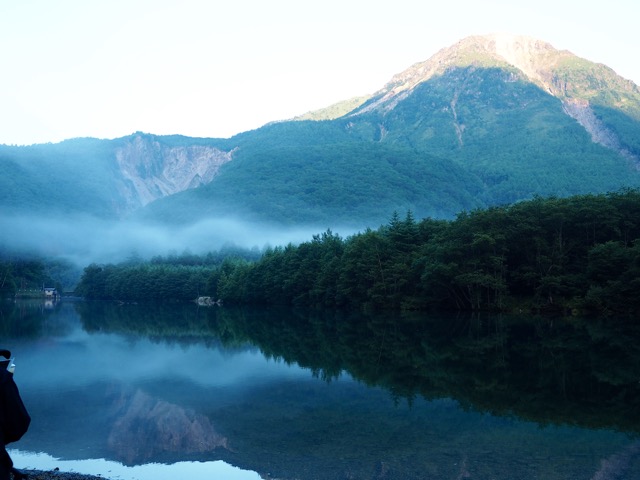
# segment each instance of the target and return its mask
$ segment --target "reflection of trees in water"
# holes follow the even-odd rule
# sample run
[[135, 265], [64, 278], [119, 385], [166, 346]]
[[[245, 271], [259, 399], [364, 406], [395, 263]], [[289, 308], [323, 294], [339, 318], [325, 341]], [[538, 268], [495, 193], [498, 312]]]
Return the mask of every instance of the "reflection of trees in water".
[[163, 400], [153, 397], [140, 390], [133, 392], [123, 392], [114, 399], [113, 410], [114, 421], [107, 442], [108, 448], [118, 460], [126, 464], [140, 464], [168, 453], [177, 453], [181, 455], [200, 454], [211, 451], [220, 447], [227, 448], [227, 439], [216, 432], [212, 423], [207, 417]]
[[486, 316], [366, 315], [340, 312], [238, 311], [223, 309], [218, 313], [218, 320], [225, 330], [233, 330], [236, 338], [247, 338], [260, 347], [264, 354], [309, 368], [320, 377], [330, 379], [345, 371], [370, 386], [382, 386], [398, 398], [454, 398], [467, 407], [497, 414], [513, 414], [540, 423], [570, 424], [591, 427], [611, 427], [640, 433], [640, 419], [637, 414], [637, 399], [640, 395], [640, 350], [637, 346], [640, 338], [640, 326], [624, 322], [591, 320], [587, 321], [524, 317]]
[[640, 325], [612, 319], [602, 320], [555, 319], [543, 317], [474, 315], [470, 316], [410, 314], [398, 315], [378, 315], [324, 310], [200, 308], [191, 305], [172, 308], [165, 306], [101, 306], [99, 311], [85, 303], [80, 311], [86, 328], [144, 335], [156, 340], [185, 343], [194, 342], [232, 347], [256, 345], [266, 357], [279, 359], [308, 368], [320, 378], [331, 380], [345, 371], [366, 385], [383, 387], [398, 399], [432, 398], [454, 398], [467, 407], [498, 414], [512, 414], [541, 423], [573, 424], [590, 427], [612, 427], [640, 433], [640, 420], [635, 409], [640, 393], [640, 348]]
[[76, 308], [81, 317], [84, 328], [89, 332], [115, 332], [127, 335], [130, 334], [143, 336], [153, 340], [187, 345], [191, 343], [220, 344], [217, 331], [211, 324], [212, 316], [217, 308], [202, 307], [192, 304], [127, 304], [121, 305], [109, 302], [86, 302], [77, 304]]
[[32, 338], [37, 338], [46, 334], [61, 334], [68, 329], [67, 321], [72, 317], [77, 321], [78, 317], [71, 305], [58, 302], [50, 304], [41, 299], [12, 300], [0, 300], [0, 337], [5, 339]]

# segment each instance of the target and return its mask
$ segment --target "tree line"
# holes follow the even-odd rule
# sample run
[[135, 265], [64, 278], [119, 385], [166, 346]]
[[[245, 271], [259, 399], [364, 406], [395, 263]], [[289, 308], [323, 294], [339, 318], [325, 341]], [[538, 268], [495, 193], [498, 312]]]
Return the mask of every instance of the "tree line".
[[299, 245], [290, 244], [265, 250], [259, 259], [228, 257], [215, 266], [151, 264], [88, 266], [85, 271], [78, 290], [87, 297], [133, 300], [162, 298], [193, 299], [197, 295], [210, 295], [230, 304], [261, 305], [285, 305], [374, 310], [415, 310], [438, 309], [504, 311], [527, 311], [557, 313], [636, 313], [640, 311], [640, 297], [636, 296], [640, 283], [640, 191], [626, 190], [620, 192], [559, 198], [538, 198], [513, 204], [463, 212], [453, 220], [415, 219], [410, 210], [403, 217], [395, 212], [386, 225], [344, 238], [328, 230]]
[[186, 251], [181, 254], [172, 253], [166, 256], [154, 256], [148, 261], [134, 254], [127, 261], [117, 264], [92, 264], [86, 267], [76, 289], [76, 293], [89, 299], [113, 300], [125, 302], [162, 301], [173, 301], [182, 302], [191, 301], [200, 296], [211, 296], [216, 288], [211, 282], [222, 265], [231, 262], [253, 262], [260, 258], [261, 252], [256, 249], [247, 250], [230, 244], [215, 252], [199, 255]]
[[65, 261], [47, 260], [39, 257], [16, 254], [12, 255], [7, 253], [0, 248], [0, 298], [8, 298], [22, 292], [41, 292], [44, 287], [54, 287], [62, 292], [69, 279], [71, 269]]

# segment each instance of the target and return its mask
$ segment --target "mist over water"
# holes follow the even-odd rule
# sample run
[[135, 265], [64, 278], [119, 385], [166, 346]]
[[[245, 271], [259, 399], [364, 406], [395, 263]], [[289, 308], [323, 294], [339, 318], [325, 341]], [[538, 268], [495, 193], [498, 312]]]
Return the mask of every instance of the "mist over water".
[[[326, 231], [330, 226], [303, 226], [290, 228], [271, 224], [248, 223], [240, 219], [226, 218], [211, 218], [183, 226], [173, 226], [153, 224], [127, 220], [106, 220], [88, 216], [30, 216], [0, 215], [0, 248], [12, 252], [37, 254], [49, 257], [63, 258], [79, 266], [85, 266], [91, 263], [117, 263], [134, 255], [145, 259], [153, 256], [188, 251], [194, 254], [205, 254], [228, 246], [260, 250], [290, 243], [295, 244], [310, 240], [313, 235]], [[331, 229], [336, 233], [347, 235], [353, 233], [354, 229]]]

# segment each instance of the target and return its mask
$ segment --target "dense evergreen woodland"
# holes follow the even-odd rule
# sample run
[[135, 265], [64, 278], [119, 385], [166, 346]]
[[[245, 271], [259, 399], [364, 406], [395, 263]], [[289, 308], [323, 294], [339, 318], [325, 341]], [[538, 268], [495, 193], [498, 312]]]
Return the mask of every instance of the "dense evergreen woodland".
[[402, 216], [395, 213], [386, 225], [343, 238], [329, 230], [304, 243], [268, 249], [256, 260], [233, 256], [216, 265], [167, 263], [162, 261], [113, 265], [91, 265], [85, 269], [78, 291], [86, 297], [127, 301], [164, 299], [192, 300], [198, 295], [210, 295], [228, 304], [291, 305], [367, 309], [442, 309], [546, 312], [551, 313], [640, 313], [640, 192], [630, 190], [609, 194], [576, 196], [568, 198], [539, 198], [510, 205], [461, 213], [454, 220], [414, 219], [411, 211]]
[[73, 269], [67, 262], [55, 260], [45, 260], [40, 258], [15, 255], [9, 255], [0, 248], [0, 299], [17, 295], [31, 295], [40, 296], [44, 287], [54, 287], [61, 292], [65, 290], [65, 286], [77, 282], [79, 273], [74, 274]]

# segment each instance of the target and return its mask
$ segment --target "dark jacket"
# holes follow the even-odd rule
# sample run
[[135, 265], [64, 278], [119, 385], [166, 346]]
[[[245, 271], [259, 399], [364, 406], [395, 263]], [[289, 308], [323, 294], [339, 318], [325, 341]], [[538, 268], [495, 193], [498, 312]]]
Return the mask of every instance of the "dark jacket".
[[[26, 432], [30, 424], [31, 419], [23, 403], [19, 393], [18, 388], [13, 378], [13, 374], [6, 370], [5, 362], [0, 362], [0, 480], [8, 480], [10, 476], [9, 472], [13, 471], [13, 463], [5, 448], [7, 444], [19, 440]], [[19, 477], [14, 474], [14, 478]]]
[[18, 441], [28, 429], [31, 419], [22, 400], [17, 386], [13, 378], [13, 374], [7, 371], [6, 368], [0, 368], [0, 433], [3, 445]]

